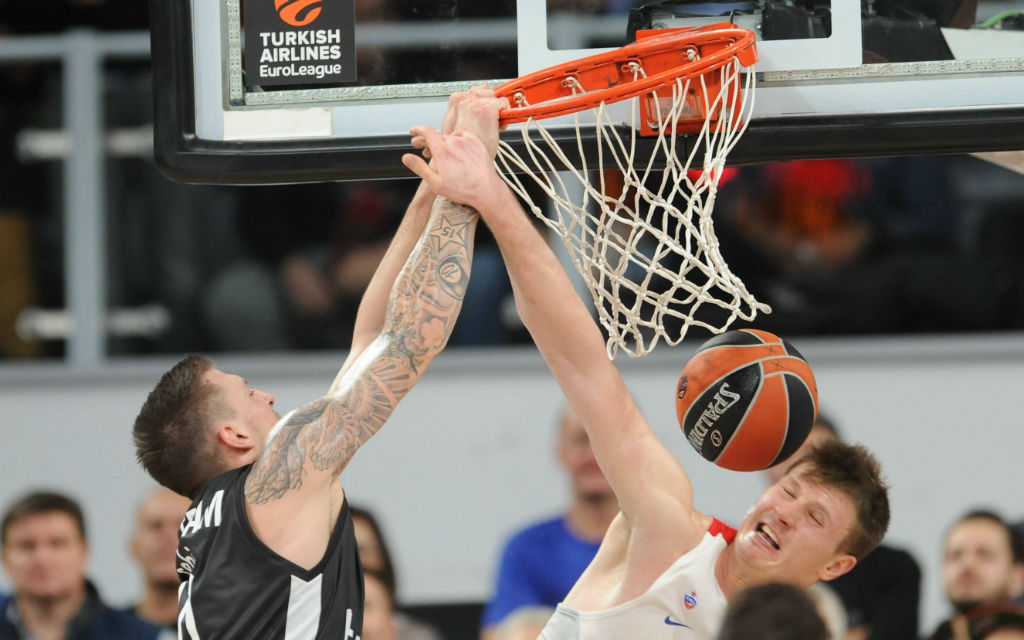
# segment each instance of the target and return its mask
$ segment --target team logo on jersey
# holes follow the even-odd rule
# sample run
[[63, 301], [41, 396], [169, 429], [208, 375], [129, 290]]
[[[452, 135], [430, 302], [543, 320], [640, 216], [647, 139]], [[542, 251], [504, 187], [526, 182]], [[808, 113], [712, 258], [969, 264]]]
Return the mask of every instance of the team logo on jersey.
[[196, 557], [191, 553], [191, 549], [187, 546], [182, 545], [176, 552], [178, 562], [177, 573], [183, 576], [189, 576], [193, 575], [196, 564]]
[[688, 610], [693, 608], [697, 606], [696, 592], [695, 591], [685, 595], [684, 600], [684, 605]]

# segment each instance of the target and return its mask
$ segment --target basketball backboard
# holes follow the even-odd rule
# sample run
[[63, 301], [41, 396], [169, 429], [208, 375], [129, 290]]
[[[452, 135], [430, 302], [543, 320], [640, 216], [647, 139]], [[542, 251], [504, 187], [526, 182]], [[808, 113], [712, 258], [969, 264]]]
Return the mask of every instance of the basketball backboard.
[[[730, 20], [758, 34], [757, 97], [749, 128], [728, 159], [737, 164], [786, 159], [1020, 150], [1024, 145], [1024, 1], [967, 0], [715, 0], [635, 3], [618, 0], [509, 0], [494, 2], [355, 0], [151, 0], [157, 162], [168, 175], [181, 181], [207, 183], [257, 183], [393, 177], [408, 175], [398, 158], [407, 151], [409, 126], [440, 123], [449, 93], [482, 82], [493, 84], [547, 66], [625, 44], [636, 29], [687, 26]], [[557, 122], [545, 124], [554, 135], [575, 144], [575, 132]]]

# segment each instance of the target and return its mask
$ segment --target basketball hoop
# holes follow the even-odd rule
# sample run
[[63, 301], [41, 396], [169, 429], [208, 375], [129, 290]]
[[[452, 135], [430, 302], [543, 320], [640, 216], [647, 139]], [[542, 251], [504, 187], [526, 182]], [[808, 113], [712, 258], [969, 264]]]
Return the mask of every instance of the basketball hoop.
[[[725, 22], [698, 28], [638, 31], [636, 43], [532, 73], [495, 88], [496, 96], [508, 98], [511, 106], [499, 115], [502, 124], [522, 122], [523, 154], [502, 141], [496, 162], [504, 179], [538, 217], [559, 236], [591, 293], [602, 325], [608, 332], [607, 351], [611, 359], [622, 349], [635, 358], [649, 353], [661, 339], [672, 345], [679, 344], [691, 324], [721, 333], [738, 318], [749, 321], [771, 308], [755, 300], [722, 259], [710, 217], [727, 155], [744, 131], [753, 106], [754, 78], [752, 67], [757, 60], [754, 33]], [[572, 114], [580, 162], [571, 161], [539, 120]], [[532, 200], [519, 174], [526, 175], [550, 197], [555, 209], [549, 218]], [[594, 119], [597, 148], [596, 159], [586, 158], [580, 114], [586, 112]], [[628, 136], [613, 122], [606, 105], [629, 101], [630, 123]], [[655, 138], [650, 157], [636, 162], [637, 135]], [[696, 140], [691, 151], [680, 158], [677, 134], [693, 134]], [[725, 317], [696, 316], [703, 305], [718, 307]]]

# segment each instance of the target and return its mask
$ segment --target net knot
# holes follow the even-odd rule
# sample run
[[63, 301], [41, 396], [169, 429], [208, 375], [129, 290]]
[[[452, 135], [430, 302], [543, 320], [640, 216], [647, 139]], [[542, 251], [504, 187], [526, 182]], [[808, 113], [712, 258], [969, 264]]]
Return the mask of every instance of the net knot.
[[694, 48], [688, 48], [685, 52], [688, 60], [692, 62], [698, 60], [700, 57], [699, 51]]
[[581, 84], [578, 79], [574, 76], [566, 76], [562, 81], [562, 86], [569, 88], [573, 91], [573, 93], [579, 92], [583, 92], [584, 90]]
[[635, 81], [639, 76], [646, 77], [647, 75], [642, 66], [636, 61], [630, 61], [623, 65], [622, 70], [625, 73], [632, 73]]

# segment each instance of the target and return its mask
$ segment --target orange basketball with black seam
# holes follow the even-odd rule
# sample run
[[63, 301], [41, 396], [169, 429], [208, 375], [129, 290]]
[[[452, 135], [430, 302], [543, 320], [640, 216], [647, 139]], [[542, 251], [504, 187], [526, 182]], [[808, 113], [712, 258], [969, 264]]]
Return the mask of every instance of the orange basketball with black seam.
[[688, 441], [701, 456], [723, 468], [740, 471], [755, 471], [773, 466], [789, 458], [805, 440], [816, 418], [817, 406], [817, 389], [813, 371], [801, 354], [787, 341], [769, 332], [753, 329], [743, 329], [725, 332], [706, 341], [683, 368], [676, 390], [676, 410], [680, 425]]

